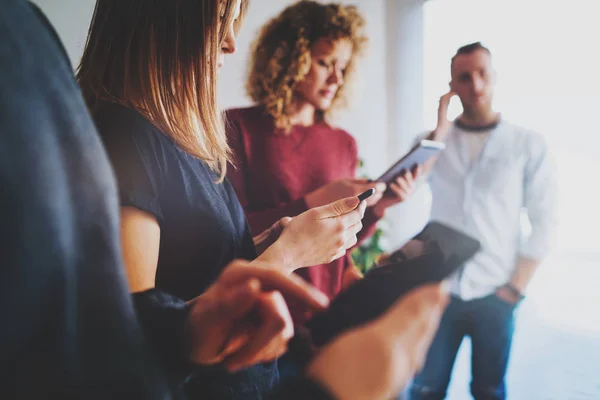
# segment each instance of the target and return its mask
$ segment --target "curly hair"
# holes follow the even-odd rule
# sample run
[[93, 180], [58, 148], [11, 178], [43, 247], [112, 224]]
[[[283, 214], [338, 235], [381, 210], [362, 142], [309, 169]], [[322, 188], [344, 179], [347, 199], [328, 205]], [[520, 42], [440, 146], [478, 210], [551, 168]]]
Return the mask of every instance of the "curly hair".
[[344, 74], [345, 84], [340, 87], [336, 94], [331, 107], [322, 114], [322, 118], [327, 118], [333, 110], [345, 107], [348, 103], [348, 85], [355, 75], [357, 57], [363, 53], [367, 43], [367, 38], [364, 32], [365, 23], [356, 6], [333, 3], [323, 4], [309, 0], [303, 0], [286, 8], [263, 27], [253, 45], [246, 89], [251, 99], [265, 107], [267, 113], [274, 118], [275, 126], [286, 131], [290, 129], [289, 111], [295, 89], [311, 69], [311, 48], [319, 38], [329, 38], [333, 40], [350, 39], [353, 49], [351, 57]]

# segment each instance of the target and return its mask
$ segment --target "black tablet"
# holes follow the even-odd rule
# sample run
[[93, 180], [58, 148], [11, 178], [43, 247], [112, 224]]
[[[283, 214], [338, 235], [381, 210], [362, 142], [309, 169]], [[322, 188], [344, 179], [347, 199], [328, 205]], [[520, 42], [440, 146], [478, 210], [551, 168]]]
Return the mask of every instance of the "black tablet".
[[445, 279], [458, 269], [479, 250], [480, 246], [478, 241], [452, 228], [433, 221], [413, 239], [424, 242], [423, 253], [410, 258], [399, 257], [399, 253], [394, 254], [382, 265], [374, 268], [363, 278], [339, 294], [331, 303], [328, 309], [314, 316], [306, 323], [313, 345], [321, 346], [346, 330], [363, 324], [380, 316], [398, 299], [413, 289], [424, 284], [439, 282]]
[[[444, 257], [444, 264], [447, 270], [455, 270], [475, 255], [480, 248], [480, 242], [458, 229], [449, 226], [440, 222], [434, 221], [428, 223], [422, 231], [412, 239], [418, 241], [424, 244], [425, 248], [430, 243], [435, 242], [439, 248]], [[391, 263], [395, 260], [402, 260], [407, 258], [406, 255], [411, 253], [404, 249], [411, 244], [406, 244], [405, 246], [391, 253], [388, 259]]]
[[404, 156], [380, 176], [376, 181], [380, 181], [387, 184], [399, 176], [405, 171], [410, 170], [417, 165], [422, 165], [432, 157], [444, 149], [446, 145], [442, 142], [427, 140], [422, 140], [415, 146]]

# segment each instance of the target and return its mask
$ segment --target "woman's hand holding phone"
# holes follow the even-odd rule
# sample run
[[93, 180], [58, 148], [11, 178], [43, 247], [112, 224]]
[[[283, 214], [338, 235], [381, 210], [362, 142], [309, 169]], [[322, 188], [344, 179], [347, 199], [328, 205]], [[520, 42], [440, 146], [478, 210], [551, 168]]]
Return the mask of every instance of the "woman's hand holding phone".
[[329, 183], [310, 193], [305, 196], [305, 200], [309, 208], [319, 207], [341, 199], [341, 198], [357, 196], [369, 189], [374, 188], [376, 192], [367, 199], [367, 207], [373, 206], [380, 200], [387, 187], [385, 183], [381, 182], [372, 182], [366, 179], [345, 178]]

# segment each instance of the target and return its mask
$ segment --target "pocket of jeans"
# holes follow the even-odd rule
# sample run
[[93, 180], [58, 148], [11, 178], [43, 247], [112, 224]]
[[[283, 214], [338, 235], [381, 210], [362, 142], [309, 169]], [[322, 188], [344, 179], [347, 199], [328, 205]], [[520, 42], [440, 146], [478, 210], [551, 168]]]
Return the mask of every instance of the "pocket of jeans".
[[507, 308], [511, 310], [514, 310], [518, 304], [519, 303], [511, 303], [501, 298], [494, 293], [493, 293], [488, 297], [495, 303], [505, 308]]

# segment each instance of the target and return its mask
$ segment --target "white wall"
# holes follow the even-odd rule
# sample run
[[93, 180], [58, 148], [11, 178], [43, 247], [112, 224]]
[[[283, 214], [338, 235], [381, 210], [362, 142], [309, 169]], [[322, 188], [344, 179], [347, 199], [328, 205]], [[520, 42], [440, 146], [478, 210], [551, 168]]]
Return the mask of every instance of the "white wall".
[[[367, 20], [367, 31], [370, 41], [368, 52], [360, 65], [361, 81], [351, 108], [348, 112], [340, 114], [338, 124], [356, 137], [359, 145], [359, 152], [365, 163], [370, 176], [375, 177], [383, 171], [406, 151], [414, 136], [423, 130], [422, 89], [422, 43], [423, 37], [422, 0], [337, 0], [342, 3], [357, 5]], [[252, 0], [247, 18], [238, 38], [238, 51], [227, 59], [220, 76], [220, 102], [224, 108], [251, 104], [243, 92], [250, 46], [262, 24], [296, 0]], [[74, 66], [76, 66], [82, 53], [95, 0], [34, 0], [47, 15], [61, 37]], [[397, 244], [414, 231], [422, 222], [428, 202], [427, 193], [420, 193], [408, 204], [399, 206], [390, 216], [393, 227], [389, 237], [391, 245]]]
[[[387, 44], [386, 48], [387, 56], [386, 64], [387, 100], [389, 112], [387, 116], [387, 163], [394, 162], [411, 147], [416, 136], [421, 135], [424, 131], [423, 89], [425, 80], [424, 71], [424, 23], [423, 0], [386, 0], [385, 20]], [[389, 247], [397, 246], [421, 230], [428, 219], [431, 205], [431, 194], [427, 185], [422, 185], [411, 198], [390, 210], [387, 218], [390, 224]]]
[[95, 3], [95, 0], [31, 0], [42, 9], [53, 25], [65, 46], [74, 67], [76, 67], [83, 51], [87, 34]]

